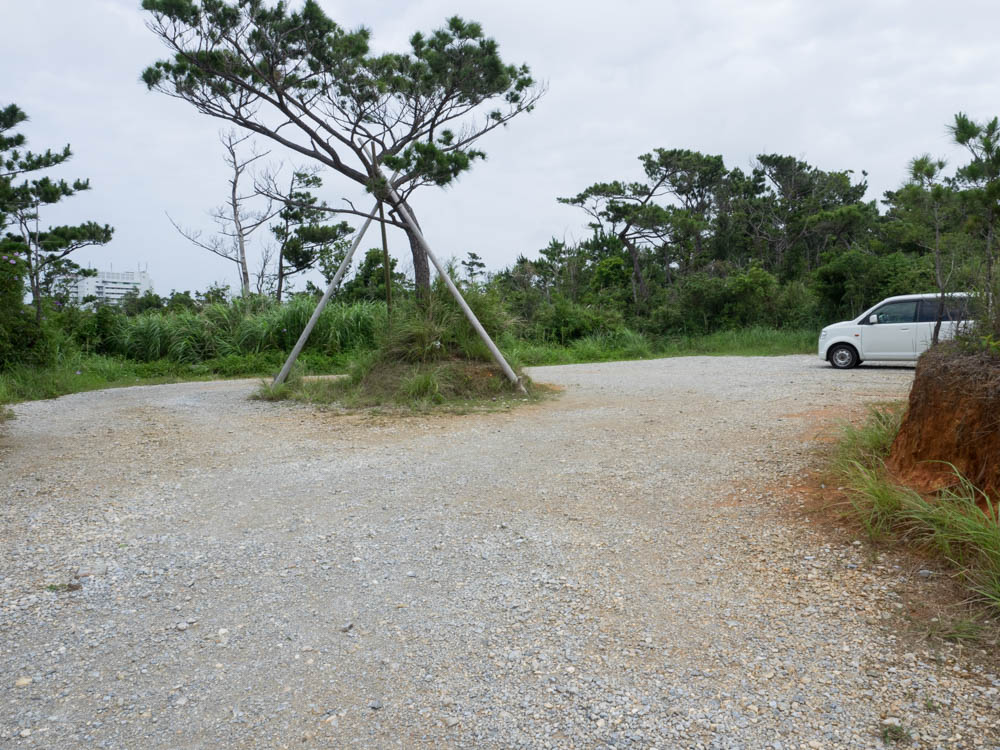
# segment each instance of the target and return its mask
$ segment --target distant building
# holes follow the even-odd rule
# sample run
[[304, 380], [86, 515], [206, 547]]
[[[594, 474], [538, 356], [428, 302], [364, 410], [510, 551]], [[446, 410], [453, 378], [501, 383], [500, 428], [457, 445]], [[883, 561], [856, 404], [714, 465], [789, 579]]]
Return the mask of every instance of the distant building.
[[123, 272], [101, 271], [95, 276], [79, 279], [70, 289], [71, 298], [78, 303], [91, 296], [96, 297], [98, 301], [116, 304], [128, 293], [135, 290], [140, 296], [153, 288], [152, 281], [148, 273], [144, 271], [127, 271]]

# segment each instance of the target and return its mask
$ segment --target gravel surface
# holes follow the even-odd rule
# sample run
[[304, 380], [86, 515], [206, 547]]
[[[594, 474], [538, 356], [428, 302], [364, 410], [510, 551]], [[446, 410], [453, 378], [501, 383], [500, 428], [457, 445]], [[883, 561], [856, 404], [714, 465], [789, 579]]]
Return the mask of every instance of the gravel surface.
[[774, 358], [688, 358], [533, 369], [533, 378], [565, 388], [560, 398], [491, 414], [407, 417], [347, 415], [247, 400], [254, 381], [179, 384], [88, 393], [15, 406], [18, 418], [0, 429], [0, 746], [59, 748], [399, 747], [518, 748], [808, 748], [883, 747], [882, 734], [906, 733], [911, 747], [998, 747], [997, 680], [980, 652], [905, 637], [903, 591], [932, 585], [935, 572], [919, 571], [807, 522], [788, 497], [807, 469], [819, 465], [820, 427], [838, 416], [858, 415], [862, 403], [905, 396], [913, 368], [869, 367], [837, 372], [810, 356]]

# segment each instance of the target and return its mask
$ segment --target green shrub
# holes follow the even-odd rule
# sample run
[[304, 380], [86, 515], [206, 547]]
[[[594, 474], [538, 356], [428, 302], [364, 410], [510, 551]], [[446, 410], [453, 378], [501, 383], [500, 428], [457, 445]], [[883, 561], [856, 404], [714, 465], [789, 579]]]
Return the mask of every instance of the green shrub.
[[37, 324], [33, 313], [23, 304], [25, 265], [21, 258], [11, 253], [1, 253], [0, 258], [0, 369], [24, 362], [43, 363], [50, 354], [44, 348], [44, 335], [41, 327]]
[[460, 312], [433, 299], [425, 306], [412, 303], [394, 312], [391, 323], [385, 331], [379, 347], [380, 356], [383, 361], [398, 362], [424, 362], [439, 361], [459, 354], [456, 332], [461, 323]]
[[846, 251], [832, 251], [823, 255], [823, 263], [813, 274], [812, 286], [818, 298], [823, 317], [828, 320], [846, 319], [860, 313], [867, 307], [889, 296], [919, 292], [934, 289], [932, 257], [895, 252], [884, 254], [873, 254], [857, 247]]
[[623, 326], [623, 319], [620, 313], [615, 310], [575, 303], [559, 295], [555, 295], [552, 301], [538, 306], [528, 335], [536, 341], [551, 341], [564, 344], [574, 340], [619, 329]]
[[823, 320], [819, 310], [819, 300], [802, 280], [792, 280], [781, 285], [775, 296], [773, 304], [773, 320], [760, 320], [761, 325], [792, 329], [821, 328], [832, 321]]
[[380, 302], [361, 301], [348, 305], [341, 304], [328, 306], [324, 311], [321, 320], [325, 325], [325, 329], [317, 343], [317, 348], [329, 354], [334, 354], [374, 348], [380, 331], [384, 330], [387, 324], [387, 309], [384, 303]]
[[400, 390], [400, 394], [407, 401], [440, 403], [444, 400], [438, 375], [435, 371], [418, 371], [403, 379]]

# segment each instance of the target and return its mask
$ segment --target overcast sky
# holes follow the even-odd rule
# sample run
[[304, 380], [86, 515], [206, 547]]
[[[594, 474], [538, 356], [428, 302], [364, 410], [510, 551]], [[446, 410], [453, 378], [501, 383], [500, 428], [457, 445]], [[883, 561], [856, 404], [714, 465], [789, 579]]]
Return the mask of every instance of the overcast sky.
[[[412, 31], [434, 29], [453, 13], [481, 22], [508, 61], [528, 64], [549, 89], [537, 108], [481, 141], [489, 157], [447, 190], [425, 187], [411, 201], [432, 246], [443, 257], [479, 252], [491, 270], [510, 265], [520, 253], [533, 257], [551, 238], [580, 239], [588, 233], [583, 213], [555, 202], [597, 181], [641, 176], [636, 156], [655, 148], [686, 148], [723, 156], [727, 165], [747, 168], [756, 154], [780, 151], [827, 170], [869, 171], [869, 200], [900, 184], [910, 158], [927, 151], [960, 165], [965, 156], [949, 145], [946, 127], [958, 110], [982, 121], [1000, 113], [1000, 5], [993, 0], [843, 0], [829, 3], [806, 0], [678, 0], [601, 2], [558, 0], [363, 2], [319, 1], [341, 26], [371, 28], [376, 50], [404, 49]], [[117, 228], [111, 245], [78, 252], [76, 260], [103, 270], [149, 269], [157, 292], [203, 289], [217, 280], [238, 288], [235, 266], [189, 245], [167, 222], [166, 211], [183, 225], [212, 230], [207, 211], [224, 200], [227, 176], [216, 134], [222, 124], [197, 113], [189, 104], [147, 91], [138, 79], [143, 68], [167, 53], [145, 24], [138, 0], [34, 0], [4, 3], [4, 48], [0, 60], [0, 105], [16, 102], [31, 118], [21, 129], [36, 151], [71, 143], [75, 156], [58, 176], [91, 178], [92, 190], [48, 212], [42, 221], [54, 224], [93, 219]], [[323, 197], [332, 204], [351, 192], [342, 178], [328, 172]], [[405, 236], [390, 233], [390, 249], [405, 269], [411, 266]], [[275, 150], [274, 159], [301, 161]]]

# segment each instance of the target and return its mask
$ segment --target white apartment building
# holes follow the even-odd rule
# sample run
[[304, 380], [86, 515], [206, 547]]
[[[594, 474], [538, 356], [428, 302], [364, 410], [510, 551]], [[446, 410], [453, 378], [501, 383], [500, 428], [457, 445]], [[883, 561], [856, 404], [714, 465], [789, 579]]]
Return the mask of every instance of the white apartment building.
[[140, 296], [153, 288], [151, 277], [144, 271], [127, 271], [123, 272], [101, 271], [95, 276], [78, 279], [70, 290], [71, 297], [78, 303], [88, 296], [94, 296], [100, 301], [108, 302], [117, 304], [128, 292], [135, 290]]

